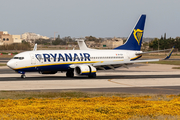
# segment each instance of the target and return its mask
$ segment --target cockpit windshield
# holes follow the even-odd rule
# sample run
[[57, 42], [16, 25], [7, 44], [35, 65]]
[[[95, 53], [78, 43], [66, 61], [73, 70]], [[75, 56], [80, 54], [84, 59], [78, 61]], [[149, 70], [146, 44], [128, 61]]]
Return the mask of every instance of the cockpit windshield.
[[25, 58], [23, 57], [15, 57], [12, 59], [17, 59], [22, 60]]

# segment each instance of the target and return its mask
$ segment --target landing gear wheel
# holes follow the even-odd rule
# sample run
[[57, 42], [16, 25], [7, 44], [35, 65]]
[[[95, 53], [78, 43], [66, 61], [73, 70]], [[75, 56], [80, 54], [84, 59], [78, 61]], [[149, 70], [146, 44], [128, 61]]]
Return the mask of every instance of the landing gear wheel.
[[96, 78], [96, 73], [94, 74], [89, 74], [88, 77], [91, 78]]
[[21, 78], [25, 79], [27, 77], [23, 74], [22, 73]]
[[71, 69], [67, 71], [66, 76], [67, 77], [74, 77], [74, 70]]
[[74, 72], [70, 72], [70, 77], [74, 77]]
[[66, 75], [66, 77], [74, 77], [74, 73], [72, 72], [67, 72]]

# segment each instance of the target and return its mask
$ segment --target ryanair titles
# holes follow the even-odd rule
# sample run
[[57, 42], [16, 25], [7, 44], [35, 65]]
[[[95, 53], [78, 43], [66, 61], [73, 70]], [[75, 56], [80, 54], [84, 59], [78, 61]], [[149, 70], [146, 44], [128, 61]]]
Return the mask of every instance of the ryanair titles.
[[65, 54], [58, 53], [46, 54], [48, 53], [45, 53], [41, 54], [35, 54], [36, 59], [40, 62], [44, 57], [44, 62], [55, 62], [66, 61], [64, 62], [73, 61], [90, 61], [90, 54], [86, 53], [63, 53]]

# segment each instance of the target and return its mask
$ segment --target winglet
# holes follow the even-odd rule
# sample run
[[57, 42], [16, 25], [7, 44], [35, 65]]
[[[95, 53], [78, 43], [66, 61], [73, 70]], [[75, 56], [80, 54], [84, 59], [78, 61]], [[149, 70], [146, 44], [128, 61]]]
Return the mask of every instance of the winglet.
[[170, 58], [175, 47], [174, 45], [171, 50], [168, 54], [163, 60], [166, 60]]
[[33, 51], [36, 51], [37, 49], [37, 42], [34, 46]]

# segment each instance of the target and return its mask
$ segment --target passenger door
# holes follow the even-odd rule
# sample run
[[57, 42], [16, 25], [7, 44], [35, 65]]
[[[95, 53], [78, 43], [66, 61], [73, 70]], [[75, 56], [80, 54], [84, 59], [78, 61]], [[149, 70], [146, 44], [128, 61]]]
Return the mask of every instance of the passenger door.
[[36, 64], [36, 60], [35, 55], [36, 54], [30, 53], [31, 60], [31, 64], [34, 65]]
[[127, 59], [131, 59], [130, 58], [129, 52], [126, 52]]

